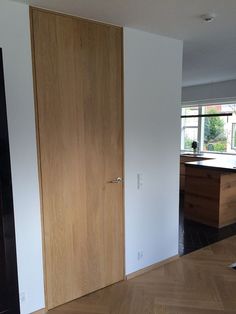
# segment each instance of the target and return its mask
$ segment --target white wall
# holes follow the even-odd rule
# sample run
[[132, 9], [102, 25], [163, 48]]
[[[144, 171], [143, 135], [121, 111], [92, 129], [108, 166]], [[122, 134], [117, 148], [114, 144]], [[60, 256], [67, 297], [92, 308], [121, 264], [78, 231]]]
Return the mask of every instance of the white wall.
[[0, 45], [3, 49], [5, 79], [9, 130], [12, 174], [16, 232], [19, 288], [21, 293], [25, 292], [25, 301], [21, 303], [21, 313], [26, 314], [44, 307], [41, 237], [39, 194], [36, 152], [36, 146], [34, 108], [32, 80], [30, 37], [28, 6], [5, 0], [1, 0], [0, 5]]
[[182, 101], [185, 102], [191, 102], [202, 101], [207, 102], [211, 100], [224, 100], [234, 98], [235, 100], [236, 96], [236, 80], [228, 80], [230, 81], [226, 81], [215, 83], [199, 85], [186, 87], [183, 87], [182, 92]]
[[[126, 184], [125, 188], [126, 200], [126, 273], [132, 272], [174, 255], [178, 253], [178, 182], [180, 130], [180, 107], [182, 56], [182, 42], [126, 28], [124, 32], [125, 80], [125, 164]], [[41, 228], [36, 148], [35, 123], [32, 79], [31, 58], [28, 6], [5, 0], [1, 0], [0, 7], [0, 45], [3, 49], [9, 130], [13, 187], [17, 248], [18, 270], [20, 292], [25, 294], [25, 301], [21, 302], [21, 314], [27, 314], [44, 307]], [[143, 186], [137, 190], [137, 173], [142, 175]], [[143, 258], [137, 260], [138, 251], [143, 251]]]
[[[124, 28], [124, 53], [125, 67], [124, 71], [125, 87], [125, 195], [126, 273], [128, 274], [172, 256], [178, 254], [178, 226], [179, 176], [180, 126], [180, 110], [182, 75], [182, 55], [183, 43], [179, 41], [132, 29]], [[137, 174], [141, 174], [142, 187], [137, 189]], [[138, 260], [138, 251], [143, 251], [143, 257]]]

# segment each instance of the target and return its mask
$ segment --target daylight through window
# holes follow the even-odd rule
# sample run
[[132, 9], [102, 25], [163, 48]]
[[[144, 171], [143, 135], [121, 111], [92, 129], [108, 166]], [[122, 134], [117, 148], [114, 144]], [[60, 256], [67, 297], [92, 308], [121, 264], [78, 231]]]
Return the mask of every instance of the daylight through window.
[[181, 150], [192, 151], [192, 147], [191, 146], [193, 141], [198, 141], [199, 152], [226, 153], [236, 154], [236, 101], [235, 104], [214, 104], [205, 106], [183, 107], [182, 109], [181, 146]]

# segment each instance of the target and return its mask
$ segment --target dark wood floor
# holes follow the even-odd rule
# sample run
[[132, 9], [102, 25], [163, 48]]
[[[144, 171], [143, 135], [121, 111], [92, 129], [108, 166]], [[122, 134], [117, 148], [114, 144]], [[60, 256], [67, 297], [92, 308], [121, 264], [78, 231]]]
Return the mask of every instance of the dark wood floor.
[[183, 206], [184, 196], [182, 193], [180, 196], [180, 218], [179, 241], [179, 254], [184, 255], [214, 243], [235, 235], [236, 235], [236, 223], [226, 227], [220, 229], [204, 225], [190, 220], [184, 219], [183, 214]]
[[179, 254], [184, 255], [209, 245], [227, 238], [231, 236], [236, 235], [236, 224], [231, 225], [220, 229], [211, 227], [198, 223], [188, 220], [184, 220], [183, 232], [180, 236], [179, 249]]

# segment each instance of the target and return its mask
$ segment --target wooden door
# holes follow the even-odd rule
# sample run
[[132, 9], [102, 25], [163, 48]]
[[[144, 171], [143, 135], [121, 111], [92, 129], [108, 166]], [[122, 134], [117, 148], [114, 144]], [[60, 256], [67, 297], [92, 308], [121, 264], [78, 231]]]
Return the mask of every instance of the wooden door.
[[111, 183], [112, 179], [123, 176], [123, 131], [122, 76], [122, 29], [120, 28], [36, 9], [31, 9], [32, 30], [37, 111], [39, 152], [41, 179], [42, 211], [44, 231], [45, 276], [47, 305], [49, 309], [124, 279], [123, 194], [123, 183]]

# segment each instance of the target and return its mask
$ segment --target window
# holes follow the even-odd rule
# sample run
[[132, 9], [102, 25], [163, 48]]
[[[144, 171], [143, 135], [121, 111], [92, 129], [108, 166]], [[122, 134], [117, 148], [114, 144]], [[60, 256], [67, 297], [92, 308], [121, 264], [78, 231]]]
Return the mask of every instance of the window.
[[198, 141], [199, 151], [204, 152], [229, 153], [236, 154], [236, 103], [234, 104], [215, 104], [202, 106], [186, 107], [182, 107], [182, 117], [181, 150], [192, 151], [192, 141]]
[[232, 123], [232, 143], [231, 148], [235, 150], [236, 150], [236, 123]]
[[[198, 141], [198, 124], [199, 122], [197, 117], [190, 117], [186, 118], [183, 118], [182, 121], [182, 135], [183, 143], [182, 143], [184, 151], [185, 150], [189, 150], [191, 149], [191, 145], [193, 141]], [[183, 115], [188, 116], [198, 115], [199, 109], [196, 107], [189, 108], [183, 108], [182, 113]]]

